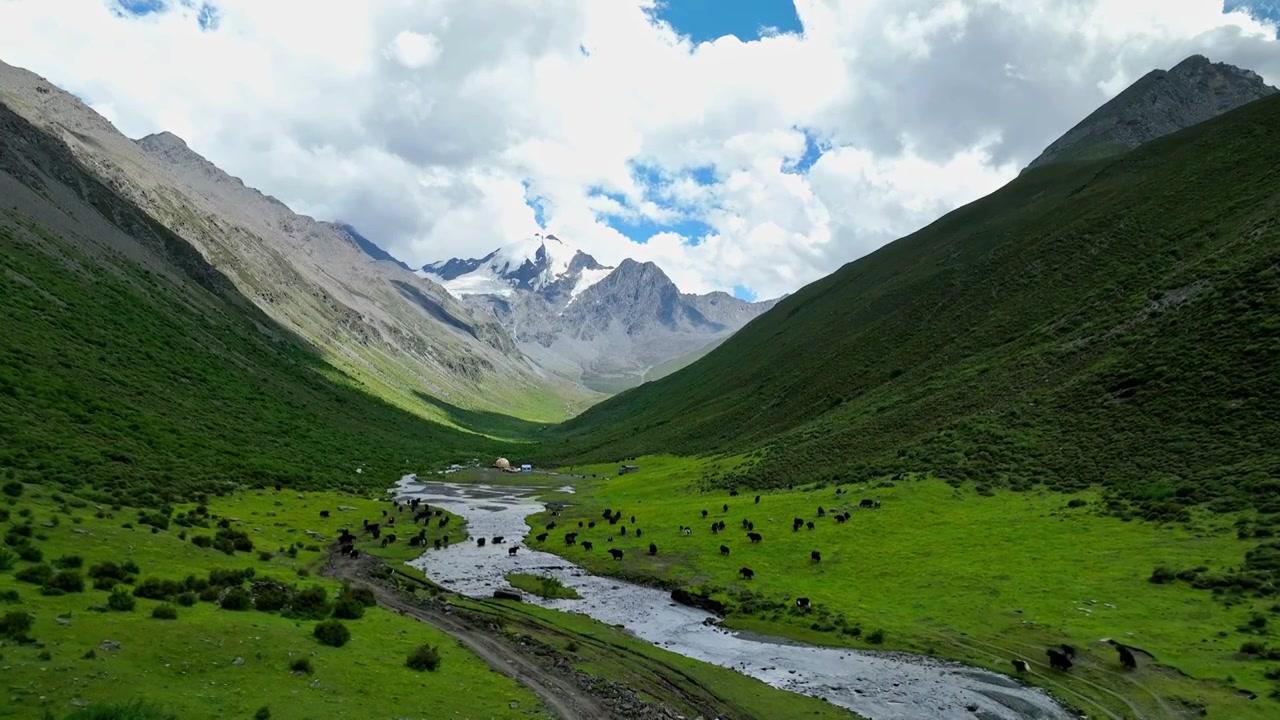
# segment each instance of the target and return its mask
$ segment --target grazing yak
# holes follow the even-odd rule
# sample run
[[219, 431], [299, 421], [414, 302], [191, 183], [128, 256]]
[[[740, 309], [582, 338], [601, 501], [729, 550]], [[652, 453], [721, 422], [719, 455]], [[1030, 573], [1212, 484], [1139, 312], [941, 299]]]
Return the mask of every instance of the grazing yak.
[[590, 541], [584, 541], [579, 545], [586, 551], [591, 551], [593, 548], [593, 543]]
[[494, 536], [491, 541], [492, 544], [502, 544], [504, 541], [504, 536]]
[[730, 554], [730, 548], [724, 545], [720, 545], [719, 551], [722, 556], [726, 556]]
[[743, 529], [747, 529], [748, 523], [748, 521], [745, 517], [742, 521], [742, 527]]
[[609, 551], [610, 554], [614, 560], [620, 560], [624, 557], [624, 552], [620, 549], [616, 548], [610, 548]]
[[692, 527], [687, 527], [681, 526], [680, 531], [682, 535], [687, 536], [691, 536], [692, 532]]
[[486, 539], [484, 538], [479, 538], [477, 541], [477, 546], [480, 547], [484, 547], [486, 543]]
[[636, 521], [636, 519], [634, 515], [631, 515], [630, 517], [630, 521], [633, 525]]
[[1012, 663], [1017, 673], [1022, 674], [1028, 671], [1029, 667], [1028, 663], [1026, 661], [1018, 659], [1013, 659]]
[[625, 537], [627, 534], [627, 527], [625, 526], [621, 526], [620, 534]]
[[449, 518], [450, 517], [446, 516], [441, 518], [438, 522], [438, 527], [442, 528], [446, 526], [449, 522]]
[[838, 514], [834, 516], [837, 523], [843, 523], [847, 521], [848, 517], [843, 514]]
[[330, 516], [330, 511], [326, 510], [321, 510], [318, 515], [322, 518], [329, 518]]
[[517, 554], [518, 546], [513, 546], [508, 549], [508, 555], [510, 556], [514, 556]]
[[649, 554], [652, 556], [657, 554], [658, 550], [656, 544], [650, 542], [649, 547]]
[[817, 516], [820, 517], [824, 517], [825, 515], [825, 511], [823, 507], [819, 506], [817, 509]]
[[576, 540], [578, 533], [575, 532], [565, 533], [564, 539], [566, 545], [572, 545], [576, 544]]
[[1115, 647], [1118, 653], [1121, 664], [1127, 670], [1133, 670], [1137, 668], [1136, 658], [1131, 649], [1118, 642], [1110, 638], [1107, 642]]
[[583, 521], [578, 521], [578, 527], [583, 529], [584, 525]]
[[728, 512], [729, 507], [727, 503], [723, 505], [723, 510], [724, 512]]
[[811, 605], [809, 597], [800, 597], [796, 599], [795, 604], [797, 608], [809, 608]]
[[718, 532], [719, 528], [719, 524], [717, 523], [713, 523], [710, 527], [712, 533], [714, 534]]
[[635, 535], [637, 538], [642, 536], [642, 530], [638, 528], [635, 531]]
[[543, 542], [548, 538], [548, 533], [544, 532], [535, 536], [535, 539], [539, 542]]
[[751, 543], [759, 543], [762, 539], [762, 534], [751, 532], [746, 534]]
[[811, 552], [811, 562], [821, 562], [821, 554], [819, 551], [815, 550]]
[[707, 517], [708, 515], [708, 511], [705, 509], [704, 508], [701, 512], [703, 518]]
[[553, 530], [556, 528], [556, 524], [553, 520], [553, 522], [547, 523], [545, 527], [546, 530]]
[[806, 521], [806, 526], [808, 530], [814, 530], [815, 528], [815, 523], [812, 521]]
[[610, 519], [613, 513], [611, 509], [605, 509], [602, 514], [601, 517], [606, 520]]
[[441, 549], [441, 540], [436, 538], [433, 542], [434, 549], [438, 550]]
[[735, 489], [734, 489], [729, 492], [730, 496], [737, 496], [739, 495], [739, 491]]
[[754, 499], [755, 504], [759, 504], [761, 497], [760, 495], [756, 495]]
[[1058, 649], [1050, 648], [1045, 651], [1049, 658], [1051, 667], [1056, 670], [1067, 671], [1072, 667], [1073, 663], [1067, 656]]
[[594, 528], [596, 524], [595, 521], [590, 521], [587, 526], [589, 529]]
[[754, 572], [751, 568], [747, 567], [742, 567], [739, 571], [739, 575], [746, 580], [752, 580], [754, 576]]

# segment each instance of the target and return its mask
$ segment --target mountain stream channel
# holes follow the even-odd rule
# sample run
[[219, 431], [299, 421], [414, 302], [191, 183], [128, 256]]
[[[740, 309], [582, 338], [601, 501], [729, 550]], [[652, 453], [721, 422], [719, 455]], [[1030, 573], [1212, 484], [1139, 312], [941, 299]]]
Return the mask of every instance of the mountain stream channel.
[[[503, 576], [513, 572], [552, 576], [579, 593], [580, 599], [545, 599], [525, 593], [526, 601], [554, 610], [584, 614], [601, 622], [623, 627], [636, 637], [683, 656], [729, 668], [780, 689], [824, 699], [872, 720], [1070, 720], [1078, 717], [1042, 691], [1004, 675], [956, 663], [904, 653], [820, 647], [721, 628], [709, 612], [675, 603], [668, 592], [591, 574], [559, 556], [522, 545], [530, 529], [524, 518], [545, 508], [533, 495], [547, 489], [423, 481], [409, 474], [392, 491], [401, 501], [416, 498], [466, 518], [471, 538], [504, 536], [506, 545], [478, 547], [474, 541], [454, 543], [438, 551], [430, 550], [409, 565], [422, 569], [432, 581], [468, 597], [491, 597], [495, 589], [510, 587]], [[522, 544], [518, 554], [509, 556], [507, 548]]]

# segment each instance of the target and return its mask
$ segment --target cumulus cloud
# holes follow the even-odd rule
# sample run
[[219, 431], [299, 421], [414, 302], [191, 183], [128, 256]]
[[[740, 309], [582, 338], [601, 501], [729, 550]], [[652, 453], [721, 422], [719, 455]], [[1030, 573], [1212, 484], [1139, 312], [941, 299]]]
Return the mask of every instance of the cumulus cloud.
[[1256, 70], [1274, 84], [1280, 77], [1276, 29], [1240, 11], [1224, 13], [1222, 0], [794, 0], [803, 33], [768, 31], [749, 41], [730, 36], [696, 44], [655, 18], [656, 0], [387, 0], [371, 4], [341, 0], [162, 0], [154, 13], [132, 16], [115, 0], [3, 0], [0, 4], [0, 59], [38, 72], [88, 100], [130, 137], [169, 129], [221, 167], [306, 213], [349, 222], [409, 263], [477, 254], [541, 229], [528, 200], [537, 200], [546, 229], [612, 264], [627, 256], [659, 263], [686, 292], [747, 286], [763, 297], [789, 292], [1001, 185], [1060, 134], [1124, 86], [1154, 68], [1167, 68], [1194, 52]]

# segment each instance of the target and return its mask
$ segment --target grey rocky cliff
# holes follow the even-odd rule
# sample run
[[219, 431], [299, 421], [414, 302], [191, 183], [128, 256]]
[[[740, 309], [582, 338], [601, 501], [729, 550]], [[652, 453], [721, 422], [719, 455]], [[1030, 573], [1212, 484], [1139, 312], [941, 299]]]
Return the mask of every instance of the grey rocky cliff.
[[1122, 153], [1142, 144], [1203, 122], [1277, 92], [1255, 72], [1224, 63], [1215, 63], [1201, 55], [1192, 55], [1169, 70], [1154, 70], [1141, 78], [1095, 111], [1046, 148], [1026, 169], [1056, 162], [1087, 159]]
[[[612, 392], [640, 383], [650, 368], [685, 355], [729, 335], [773, 306], [777, 301], [748, 302], [719, 291], [703, 295], [682, 293], [657, 264], [626, 259], [613, 269], [550, 235], [540, 238], [541, 245], [524, 243], [521, 250], [503, 247], [478, 259], [453, 259], [424, 266], [422, 273], [443, 282], [478, 314], [494, 317], [514, 338], [523, 352], [549, 371], [604, 392]], [[467, 292], [481, 287], [488, 292]]]

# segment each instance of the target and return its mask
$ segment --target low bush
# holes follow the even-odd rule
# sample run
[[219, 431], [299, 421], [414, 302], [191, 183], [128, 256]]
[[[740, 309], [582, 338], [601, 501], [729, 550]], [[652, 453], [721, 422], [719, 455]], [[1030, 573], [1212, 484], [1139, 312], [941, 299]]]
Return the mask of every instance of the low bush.
[[363, 587], [345, 587], [338, 598], [354, 600], [365, 607], [373, 607], [377, 605], [377, 599], [370, 589]]
[[349, 641], [350, 637], [350, 632], [344, 624], [337, 620], [330, 619], [323, 621], [316, 625], [313, 634], [322, 644], [328, 645], [334, 647], [341, 647]]
[[6, 549], [0, 549], [0, 572], [12, 570], [11, 569], [15, 566], [18, 556]]
[[223, 610], [239, 611], [249, 610], [252, 606], [252, 597], [247, 591], [242, 588], [237, 587], [229, 590], [221, 598], [220, 605]]
[[351, 598], [341, 598], [335, 603], [333, 611], [333, 617], [343, 619], [353, 620], [360, 619], [363, 615], [365, 607], [357, 601]]
[[290, 669], [292, 673], [311, 675], [313, 672], [313, 667], [310, 659], [304, 657], [296, 659], [290, 664]]
[[62, 570], [55, 573], [48, 579], [44, 585], [47, 588], [52, 588], [60, 591], [64, 593], [83, 592], [84, 588], [84, 579], [80, 572], [73, 570]]
[[21, 560], [28, 562], [38, 563], [42, 561], [43, 557], [42, 551], [31, 545], [23, 545], [18, 548], [18, 554]]
[[267, 706], [263, 706], [257, 710], [254, 716], [255, 720], [270, 720], [271, 716], [270, 710]]
[[83, 558], [76, 555], [64, 556], [53, 561], [54, 567], [61, 569], [80, 569], [83, 565]]
[[21, 602], [19, 593], [15, 590], [5, 590], [0, 592], [0, 603], [15, 604]]
[[0, 638], [20, 640], [26, 637], [26, 633], [30, 630], [34, 622], [34, 617], [27, 613], [18, 611], [14, 611], [5, 614], [0, 620]]
[[16, 498], [22, 495], [24, 487], [19, 481], [11, 481], [4, 484], [2, 489], [5, 495]]
[[137, 584], [133, 592], [134, 596], [148, 599], [164, 601], [170, 600], [185, 589], [181, 583], [171, 580], [164, 580], [157, 578], [147, 578]]
[[130, 594], [119, 588], [116, 588], [107, 599], [107, 606], [110, 610], [120, 612], [128, 612], [133, 610], [136, 604], [135, 600]]
[[885, 631], [881, 629], [877, 629], [866, 636], [867, 641], [873, 644], [882, 644], [885, 639]]
[[174, 599], [180, 607], [190, 607], [195, 605], [198, 599], [197, 593], [188, 591], [180, 594]]
[[287, 612], [288, 616], [304, 619], [320, 619], [326, 617], [330, 611], [327, 592], [323, 587], [316, 585], [294, 595], [289, 604]]
[[177, 611], [173, 606], [166, 604], [162, 604], [155, 607], [152, 612], [152, 617], [156, 619], [171, 620], [176, 620], [178, 616]]
[[438, 669], [441, 660], [437, 649], [430, 645], [421, 645], [412, 651], [407, 659], [406, 664], [409, 668], [419, 671], [434, 671]]
[[291, 588], [275, 581], [265, 580], [252, 583], [251, 592], [255, 608], [260, 611], [267, 612], [276, 612], [285, 608], [292, 599], [293, 593]]
[[46, 584], [53, 574], [53, 568], [46, 564], [38, 564], [29, 566], [19, 571], [15, 574], [15, 578], [21, 581], [38, 585], [42, 585]]
[[110, 577], [98, 577], [94, 579], [93, 584], [94, 589], [98, 590], [109, 591], [113, 589], [119, 582], [116, 578]]

